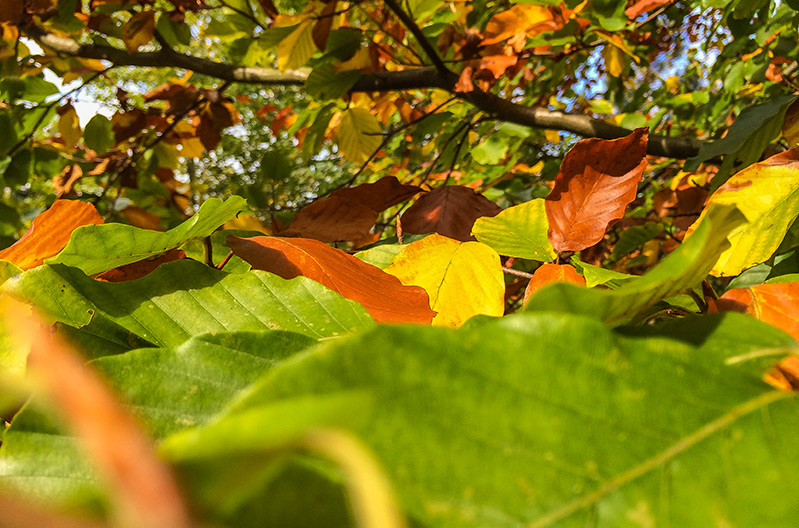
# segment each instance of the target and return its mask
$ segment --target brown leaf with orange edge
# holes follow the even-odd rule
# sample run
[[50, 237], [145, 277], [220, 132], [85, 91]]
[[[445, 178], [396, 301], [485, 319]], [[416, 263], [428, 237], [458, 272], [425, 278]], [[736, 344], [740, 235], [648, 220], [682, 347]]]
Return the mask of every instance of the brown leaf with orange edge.
[[313, 202], [298, 212], [293, 222], [279, 234], [286, 236], [311, 238], [324, 242], [348, 241], [361, 237], [368, 233], [377, 219], [378, 213], [365, 205], [352, 201], [333, 196]]
[[437, 233], [462, 242], [476, 240], [471, 234], [472, 227], [477, 218], [496, 215], [501, 211], [500, 207], [468, 187], [460, 186], [442, 186], [434, 189], [430, 192], [420, 197], [401, 217], [402, 225], [405, 232], [415, 234]]
[[53, 178], [53, 187], [58, 198], [72, 193], [74, 185], [79, 179], [83, 177], [83, 172], [79, 165], [75, 164], [67, 166], [58, 176]]
[[672, 3], [675, 0], [640, 0], [625, 10], [625, 15], [631, 20], [633, 20], [641, 14], [652, 10], [666, 4]]
[[16, 243], [0, 252], [0, 259], [9, 261], [24, 270], [32, 268], [42, 264], [44, 259], [54, 256], [64, 248], [74, 230], [83, 225], [104, 224], [103, 220], [92, 204], [70, 200], [57, 200], [49, 209], [34, 219], [29, 229]]
[[66, 426], [74, 432], [83, 446], [88, 458], [105, 481], [117, 517], [123, 524], [145, 528], [189, 528], [192, 524], [185, 503], [176, 480], [168, 466], [159, 459], [154, 450], [155, 443], [122, 404], [99, 374], [75, 351], [35, 317], [24, 317], [13, 311], [4, 308], [5, 319], [19, 341], [30, 346], [28, 369], [40, 382], [52, 404], [65, 419]]
[[717, 311], [734, 311], [746, 313], [758, 319], [781, 329], [792, 336], [795, 340], [799, 341], [799, 282], [788, 282], [784, 283], [763, 284], [745, 288], [727, 290], [715, 303]]
[[549, 284], [556, 282], [565, 282], [585, 286], [586, 282], [584, 277], [578, 273], [573, 266], [567, 264], [563, 265], [548, 263], [544, 263], [536, 269], [528, 284], [524, 294], [523, 303], [526, 305], [530, 297], [541, 288]]
[[317, 21], [312, 30], [312, 38], [318, 49], [322, 51], [326, 50], [327, 41], [331, 30], [335, 11], [336, 10], [337, 0], [330, 0], [321, 11], [318, 17]]
[[466, 66], [462, 72], [454, 88], [454, 92], [459, 93], [468, 93], [474, 91], [474, 86], [472, 82], [471, 77], [473, 73], [473, 66]]
[[355, 187], [340, 189], [333, 192], [330, 196], [352, 201], [359, 203], [379, 213], [412, 197], [423, 190], [419, 186], [401, 184], [395, 176], [386, 176], [373, 183], [362, 184]]
[[364, 306], [376, 321], [386, 323], [393, 322], [430, 324], [436, 313], [429, 308], [429, 298], [424, 289], [417, 286], [405, 286], [395, 277], [342, 251], [313, 239], [270, 237], [239, 238], [231, 235], [227, 237], [227, 244], [234, 253], [246, 261], [254, 268], [274, 273], [286, 279], [290, 279], [301, 275], [309, 278]]
[[773, 370], [764, 376], [764, 381], [778, 389], [785, 391], [795, 391], [799, 392], [799, 356], [789, 356], [776, 364]]
[[186, 258], [184, 251], [177, 249], [172, 249], [154, 258], [143, 260], [115, 268], [102, 273], [93, 278], [97, 280], [108, 282], [121, 282], [135, 280], [143, 277], [147, 275], [163, 264], [177, 260]]
[[155, 27], [155, 11], [151, 10], [146, 10], [141, 12], [134, 14], [123, 27], [121, 37], [126, 48], [129, 53], [135, 52], [142, 46], [148, 43], [153, 39]]
[[135, 206], [129, 206], [120, 211], [120, 214], [132, 225], [136, 227], [157, 231], [165, 231], [160, 225], [160, 217], [150, 212], [144, 210]]
[[553, 12], [550, 8], [538, 5], [522, 4], [516, 4], [510, 9], [494, 15], [488, 22], [484, 32], [486, 36], [481, 43], [485, 46], [497, 43], [521, 33], [526, 34], [530, 38], [547, 31], [551, 31], [559, 29], [563, 26], [563, 22], [555, 19]]
[[594, 245], [603, 238], [609, 225], [614, 221], [623, 218], [627, 206], [636, 196], [637, 188], [647, 164], [646, 155], [648, 136], [648, 128], [638, 128], [630, 135], [615, 140], [589, 139], [580, 141], [565, 156], [551, 192], [546, 198], [545, 206], [549, 227], [548, 237], [556, 252], [577, 251]]

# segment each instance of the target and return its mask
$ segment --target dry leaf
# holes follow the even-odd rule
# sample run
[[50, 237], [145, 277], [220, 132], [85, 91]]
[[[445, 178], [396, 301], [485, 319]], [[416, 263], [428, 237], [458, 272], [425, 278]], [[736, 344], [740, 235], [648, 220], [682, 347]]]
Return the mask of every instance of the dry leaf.
[[359, 238], [367, 234], [376, 221], [378, 214], [367, 206], [354, 202], [331, 196], [331, 197], [315, 201], [298, 212], [294, 220], [285, 230], [279, 233], [283, 236], [293, 236], [311, 238], [325, 242], [345, 241]]
[[352, 188], [340, 189], [331, 193], [330, 197], [335, 197], [359, 203], [379, 213], [392, 206], [411, 198], [423, 189], [414, 185], [402, 185], [397, 178], [393, 176], [386, 176], [373, 183], [362, 184]]
[[38, 216], [32, 223], [28, 231], [16, 243], [0, 252], [0, 259], [10, 261], [20, 268], [26, 270], [42, 264], [44, 259], [54, 256], [64, 248], [74, 230], [81, 226], [105, 223], [92, 204], [70, 200], [57, 200], [49, 209]]
[[762, 321], [782, 329], [799, 342], [799, 282], [788, 282], [786, 283], [763, 284], [745, 288], [727, 290], [715, 303], [718, 311], [734, 311], [746, 313]]
[[155, 11], [151, 10], [147, 10], [134, 14], [123, 27], [121, 37], [128, 52], [131, 53], [136, 52], [138, 48], [150, 42], [153, 38], [155, 27]]
[[565, 282], [585, 286], [586, 282], [584, 277], [578, 273], [572, 265], [561, 265], [549, 263], [545, 263], [538, 267], [535, 271], [525, 291], [523, 302], [526, 305], [530, 297], [541, 288], [549, 284], [556, 282]]
[[467, 187], [461, 186], [444, 186], [435, 189], [419, 198], [401, 217], [402, 226], [405, 232], [416, 234], [437, 233], [456, 240], [465, 241], [472, 241], [476, 239], [470, 235], [474, 222], [480, 217], [497, 215], [501, 210], [499, 206]]
[[94, 277], [97, 280], [108, 282], [121, 282], [135, 280], [144, 277], [153, 271], [162, 264], [173, 261], [186, 258], [184, 251], [177, 249], [173, 249], [162, 254], [155, 258], [146, 259], [106, 271]]
[[227, 244], [234, 253], [246, 261], [254, 268], [274, 273], [286, 279], [302, 276], [312, 279], [340, 294], [363, 305], [377, 322], [430, 324], [435, 314], [430, 308], [428, 296], [424, 289], [416, 286], [405, 286], [395, 277], [342, 251], [315, 240], [300, 238], [261, 237], [242, 238], [228, 235]]
[[648, 129], [639, 128], [627, 137], [614, 140], [590, 139], [580, 141], [565, 157], [551, 193], [546, 198], [545, 207], [550, 227], [548, 236], [553, 248], [559, 253], [567, 251], [578, 251], [594, 245], [602, 239], [610, 223], [623, 217], [627, 206], [635, 197], [637, 189], [647, 163], [646, 156]]
[[799, 356], [789, 356], [776, 364], [773, 370], [764, 376], [764, 381], [781, 390], [788, 391], [795, 391], [799, 392]]

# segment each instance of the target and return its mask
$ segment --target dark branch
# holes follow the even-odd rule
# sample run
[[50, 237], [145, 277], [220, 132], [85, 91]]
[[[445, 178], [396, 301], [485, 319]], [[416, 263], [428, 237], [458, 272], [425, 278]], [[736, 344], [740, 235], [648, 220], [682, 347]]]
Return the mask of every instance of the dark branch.
[[[380, 72], [362, 75], [350, 91], [355, 92], [381, 92], [404, 90], [437, 88], [447, 90], [498, 120], [511, 122], [532, 127], [565, 131], [586, 137], [613, 139], [627, 135], [632, 131], [589, 116], [553, 111], [540, 107], [531, 107], [514, 103], [487, 92], [476, 90], [466, 93], [454, 93], [453, 89], [458, 77], [447, 69], [444, 75], [437, 67], [425, 67], [411, 70], [391, 72]], [[69, 38], [55, 36], [33, 25], [23, 28], [27, 35], [36, 40], [43, 46], [65, 55], [110, 61], [113, 66], [131, 66], [165, 68], [181, 68], [229, 82], [269, 85], [304, 86], [309, 72], [302, 70], [281, 71], [272, 68], [245, 67], [221, 63], [177, 52], [168, 48], [153, 52], [138, 52], [132, 53], [109, 46], [79, 43]], [[649, 139], [648, 154], [683, 159], [696, 156], [703, 142], [695, 138], [658, 136], [652, 135]]]
[[446, 79], [454, 75], [446, 66], [414, 20], [407, 14], [395, 0], [384, 0], [384, 2], [391, 10], [402, 22], [405, 27], [411, 32], [442, 78]]

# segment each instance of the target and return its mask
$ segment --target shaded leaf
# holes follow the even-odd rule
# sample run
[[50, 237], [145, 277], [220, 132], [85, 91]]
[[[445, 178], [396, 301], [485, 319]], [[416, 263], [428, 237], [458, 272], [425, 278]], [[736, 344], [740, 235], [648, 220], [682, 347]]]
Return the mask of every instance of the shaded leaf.
[[335, 197], [359, 203], [379, 213], [412, 197], [423, 190], [419, 186], [401, 184], [395, 176], [386, 176], [375, 182], [363, 184], [350, 188], [339, 189], [331, 193], [331, 197]]
[[279, 329], [293, 331], [316, 338], [342, 335], [372, 325], [372, 320], [361, 306], [304, 277], [287, 281], [274, 275], [258, 271], [230, 274], [219, 271], [192, 260], [184, 259], [162, 265], [142, 279], [117, 283], [98, 282], [88, 277], [79, 270], [60, 265], [44, 266], [10, 279], [3, 284], [2, 290], [33, 305], [52, 321], [57, 321], [92, 332], [110, 340], [114, 339], [113, 328], [121, 327], [134, 336], [158, 346], [176, 345], [195, 335], [212, 331], [255, 330]]
[[92, 149], [100, 155], [105, 154], [111, 147], [114, 143], [114, 137], [110, 120], [102, 114], [96, 114], [87, 122], [84, 132], [84, 139], [86, 146]]
[[363, 164], [372, 156], [382, 143], [383, 138], [380, 123], [368, 110], [358, 107], [348, 108], [343, 112], [336, 136], [336, 140], [341, 151], [348, 160], [357, 164]]
[[568, 284], [554, 284], [541, 289], [530, 300], [526, 306], [526, 310], [567, 312], [594, 316], [608, 323], [618, 324], [634, 316], [644, 309], [663, 299], [686, 291], [699, 285], [706, 276], [716, 258], [730, 246], [726, 237], [746, 220], [734, 206], [714, 205], [691, 237], [641, 277], [629, 280], [614, 290], [587, 289]]
[[549, 223], [549, 239], [556, 252], [577, 251], [591, 246], [602, 240], [609, 224], [623, 217], [626, 207], [635, 197], [637, 187], [647, 163], [646, 156], [648, 129], [639, 128], [627, 137], [614, 140], [590, 139], [580, 141], [564, 158], [552, 191], [546, 198], [546, 212]]
[[82, 132], [77, 113], [71, 104], [67, 104], [59, 109], [58, 131], [67, 147], [73, 147], [79, 143], [82, 137]]
[[461, 242], [438, 235], [432, 235], [407, 245], [395, 258], [392, 264], [385, 271], [399, 278], [403, 284], [420, 286], [427, 291], [430, 301], [430, 307], [438, 313], [433, 320], [433, 326], [459, 326], [468, 319], [479, 314], [501, 316], [504, 312], [504, 279], [498, 254], [488, 246], [475, 242]]
[[151, 10], [146, 10], [133, 15], [124, 26], [122, 30], [121, 37], [128, 52], [132, 53], [138, 50], [142, 46], [148, 43], [153, 39], [155, 27], [155, 11]]
[[53, 264], [62, 264], [82, 269], [87, 275], [92, 275], [161, 254], [176, 248], [193, 239], [206, 237], [246, 208], [246, 202], [242, 197], [234, 196], [223, 202], [215, 198], [207, 199], [192, 217], [173, 229], [163, 233], [120, 224], [112, 224], [89, 226], [77, 230], [62, 251], [47, 262]]
[[312, 31], [312, 38], [317, 48], [322, 51], [326, 51], [328, 37], [330, 33], [332, 26], [335, 11], [336, 11], [337, 0], [329, 0], [319, 15], [318, 19], [314, 25]]
[[570, 265], [563, 265], [548, 263], [544, 263], [536, 269], [525, 290], [523, 301], [525, 305], [532, 295], [544, 286], [556, 282], [564, 282], [583, 286], [587, 285], [584, 277], [578, 274], [574, 267]]
[[465, 241], [476, 240], [471, 234], [473, 224], [478, 218], [488, 216], [495, 216], [501, 211], [500, 207], [468, 187], [458, 186], [443, 186], [434, 189], [428, 193], [421, 196], [401, 217], [402, 227], [405, 232], [416, 234], [436, 233], [456, 240]]
[[[746, 269], [766, 261], [779, 246], [792, 223], [799, 215], [799, 149], [792, 149], [766, 159], [735, 174], [708, 199], [708, 206], [694, 225], [700, 225], [712, 204], [728, 204], [737, 206], [746, 217], [746, 222], [730, 234], [730, 248], [721, 255], [710, 272], [715, 276], [734, 276]], [[686, 236], [690, 237], [694, 229], [693, 225]]]
[[301, 275], [318, 282], [345, 297], [361, 304], [377, 322], [399, 322], [429, 324], [436, 313], [429, 309], [429, 301], [427, 293], [421, 287], [405, 286], [395, 277], [342, 251], [315, 240], [298, 238], [263, 237], [243, 238], [229, 236], [226, 243], [236, 254], [251, 264], [254, 268], [274, 273], [288, 280]]
[[314, 20], [303, 20], [296, 29], [280, 42], [277, 49], [278, 67], [281, 71], [292, 70], [299, 68], [305, 65], [306, 63], [317, 50], [313, 37]]
[[725, 292], [720, 299], [714, 301], [716, 309], [720, 311], [734, 311], [746, 313], [762, 321], [777, 327], [789, 334], [795, 339], [799, 341], [799, 282], [783, 282], [785, 283], [762, 284], [745, 288], [732, 289]]
[[491, 247], [500, 254], [511, 257], [522, 258], [540, 261], [551, 261], [556, 255], [547, 237], [548, 226], [543, 199], [537, 199], [503, 210], [495, 216], [478, 218], [475, 222], [471, 234], [476, 237], [478, 241]]
[[279, 233], [283, 236], [297, 236], [311, 238], [325, 242], [329, 242], [353, 240], [361, 237], [368, 233], [377, 219], [378, 215], [374, 210], [360, 203], [338, 197], [332, 197], [316, 200], [298, 212], [293, 221], [286, 229]]
[[28, 231], [16, 243], [0, 252], [0, 259], [9, 261], [22, 269], [29, 269], [42, 264], [45, 259], [54, 256], [67, 245], [74, 230], [82, 226], [103, 224], [103, 220], [92, 204], [74, 200], [57, 200], [49, 209], [34, 219]]
[[303, 395], [323, 396], [355, 388], [374, 397], [373, 414], [356, 430], [383, 462], [408, 514], [421, 526], [463, 527], [636, 526], [649, 524], [692, 527], [713, 526], [718, 519], [735, 519], [735, 525], [794, 527], [799, 484], [789, 473], [799, 462], [797, 397], [771, 388], [760, 380], [769, 359], [729, 364], [728, 359], [764, 348], [796, 347], [781, 331], [737, 314], [686, 319], [658, 327], [613, 332], [597, 321], [563, 314], [527, 314], [508, 317], [456, 332], [433, 328], [380, 327], [372, 331], [329, 343], [293, 362], [281, 364], [238, 405], [241, 411]]
[[120, 282], [133, 280], [141, 278], [147, 275], [163, 264], [181, 259], [186, 258], [185, 251], [173, 249], [156, 257], [143, 260], [112, 269], [97, 275], [94, 279], [109, 282]]

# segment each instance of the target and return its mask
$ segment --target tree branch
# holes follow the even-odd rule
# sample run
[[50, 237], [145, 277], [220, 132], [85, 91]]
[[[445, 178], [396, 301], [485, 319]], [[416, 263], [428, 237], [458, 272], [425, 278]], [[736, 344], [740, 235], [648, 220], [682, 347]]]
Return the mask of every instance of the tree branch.
[[[445, 68], [445, 75], [436, 67], [425, 67], [416, 69], [391, 72], [379, 72], [362, 75], [352, 88], [350, 92], [384, 92], [402, 90], [437, 88], [449, 91], [496, 119], [537, 128], [567, 131], [581, 136], [613, 139], [628, 135], [632, 131], [587, 115], [559, 112], [540, 107], [531, 107], [511, 102], [488, 92], [477, 90], [466, 93], [455, 93], [453, 89], [458, 76]], [[162, 68], [181, 68], [229, 82], [269, 85], [303, 86], [308, 78], [308, 70], [290, 70], [283, 72], [272, 68], [246, 67], [216, 62], [203, 58], [177, 52], [168, 48], [153, 52], [138, 52], [132, 53], [109, 46], [90, 44], [81, 44], [71, 39], [51, 34], [32, 24], [21, 29], [44, 47], [65, 55], [110, 61], [113, 66], [132, 66]], [[704, 142], [694, 138], [651, 135], [649, 139], [648, 154], [683, 159], [696, 156]]]
[[446, 66], [435, 50], [414, 20], [407, 14], [395, 0], [384, 0], [384, 2], [414, 36], [423, 50], [430, 60], [441, 77], [446, 79], [454, 75]]

